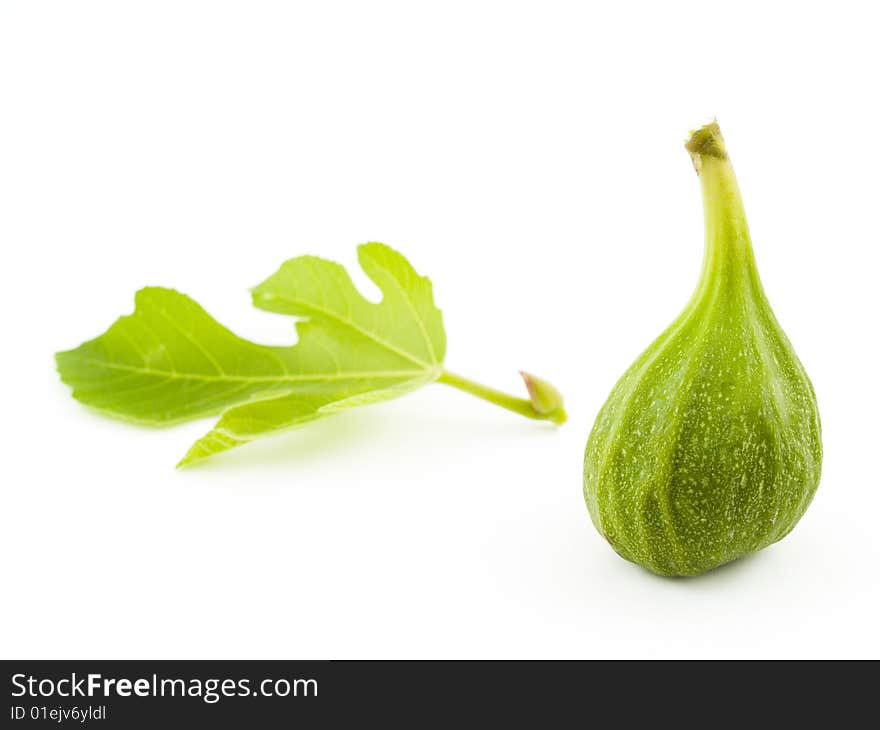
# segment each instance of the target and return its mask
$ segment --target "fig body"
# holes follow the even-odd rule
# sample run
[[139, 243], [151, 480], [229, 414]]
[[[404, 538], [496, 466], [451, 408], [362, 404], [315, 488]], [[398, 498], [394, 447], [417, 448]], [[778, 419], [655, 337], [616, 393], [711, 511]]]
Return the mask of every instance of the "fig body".
[[648, 347], [619, 380], [598, 415], [587, 444], [584, 462], [584, 497], [594, 525], [620, 555], [656, 573], [671, 576], [694, 576], [766, 547], [789, 534], [810, 504], [819, 482], [822, 457], [820, 417], [812, 384], [772, 311], [759, 279], [738, 186], [716, 122], [695, 132], [687, 145], [701, 182], [706, 222], [705, 256], [700, 281], [688, 305], [668, 329]]

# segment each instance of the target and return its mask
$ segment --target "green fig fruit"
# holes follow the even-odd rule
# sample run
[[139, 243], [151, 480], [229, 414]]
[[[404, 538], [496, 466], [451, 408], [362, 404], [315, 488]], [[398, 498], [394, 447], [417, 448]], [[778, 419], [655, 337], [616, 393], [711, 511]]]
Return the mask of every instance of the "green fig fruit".
[[640, 356], [617, 383], [600, 412], [587, 442], [584, 463], [584, 496], [594, 525], [621, 556], [663, 576], [694, 576], [768, 546], [787, 535], [805, 512], [819, 483], [822, 455], [820, 418], [812, 384], [773, 313], [759, 278], [737, 181], [717, 122], [695, 131], [686, 145], [701, 182], [705, 219], [705, 257], [698, 286], [681, 315]]

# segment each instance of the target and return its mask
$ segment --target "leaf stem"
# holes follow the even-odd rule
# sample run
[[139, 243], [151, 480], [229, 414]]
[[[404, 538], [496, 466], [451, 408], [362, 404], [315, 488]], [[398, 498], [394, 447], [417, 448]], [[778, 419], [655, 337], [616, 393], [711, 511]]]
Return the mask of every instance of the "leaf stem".
[[557, 407], [551, 410], [537, 410], [533, 400], [516, 397], [490, 387], [481, 384], [444, 369], [437, 382], [453, 387], [528, 418], [539, 420], [548, 420], [560, 425], [565, 421], [567, 416], [560, 400]]

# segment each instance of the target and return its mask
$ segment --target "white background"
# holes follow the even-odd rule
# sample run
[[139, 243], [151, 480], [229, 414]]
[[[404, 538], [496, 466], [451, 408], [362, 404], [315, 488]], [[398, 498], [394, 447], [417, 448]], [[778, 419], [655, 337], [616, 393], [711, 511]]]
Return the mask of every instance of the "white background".
[[[878, 482], [877, 279], [880, 266], [876, 7], [871, 3], [709, 3], [455, 2], [7, 2], [0, 4], [0, 224], [3, 328], [0, 654], [6, 658], [673, 657], [880, 657], [880, 491]], [[615, 556], [590, 522], [581, 495], [581, 453], [597, 410], [624, 369], [679, 312], [695, 284], [703, 251], [699, 185], [682, 144], [688, 131], [717, 115], [740, 179], [763, 281], [776, 313], [814, 381], [824, 424], [825, 465], [820, 490], [798, 528], [780, 544], [696, 580], [663, 580]], [[355, 266], [355, 245], [377, 239], [400, 249], [431, 280], [448, 329], [450, 369], [519, 393], [518, 368], [528, 369], [557, 383], [567, 399], [571, 420], [561, 429], [531, 422], [437, 384], [394, 402], [351, 412], [182, 472], [173, 465], [209, 421], [157, 432], [104, 419], [79, 406], [55, 377], [52, 354], [101, 333], [147, 283], [178, 287], [239, 333], [264, 342], [291, 342], [291, 321], [252, 309], [247, 291], [289, 257], [310, 252]]]

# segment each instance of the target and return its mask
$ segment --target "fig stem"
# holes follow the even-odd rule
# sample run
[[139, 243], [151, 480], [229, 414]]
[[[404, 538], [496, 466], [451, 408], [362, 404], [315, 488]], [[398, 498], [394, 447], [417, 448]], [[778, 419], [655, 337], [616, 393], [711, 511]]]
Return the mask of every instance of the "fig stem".
[[566, 419], [566, 414], [561, 402], [556, 408], [550, 411], [542, 408], [543, 412], [538, 410], [532, 400], [517, 397], [481, 384], [444, 369], [437, 382], [453, 387], [525, 417], [538, 420], [548, 420], [557, 424], [562, 424]]
[[727, 159], [726, 146], [716, 119], [712, 122], [692, 132], [690, 137], [685, 146], [691, 156], [696, 172], [700, 173], [702, 166], [703, 157], [710, 157], [722, 160]]
[[717, 120], [692, 133], [685, 146], [691, 157], [701, 185], [704, 211], [705, 231], [705, 252], [702, 274], [696, 293], [698, 297], [714, 290], [713, 283], [721, 280], [728, 286], [738, 286], [742, 283], [748, 283], [756, 292], [761, 292], [760, 280], [757, 275], [748, 226], [738, 183]]

